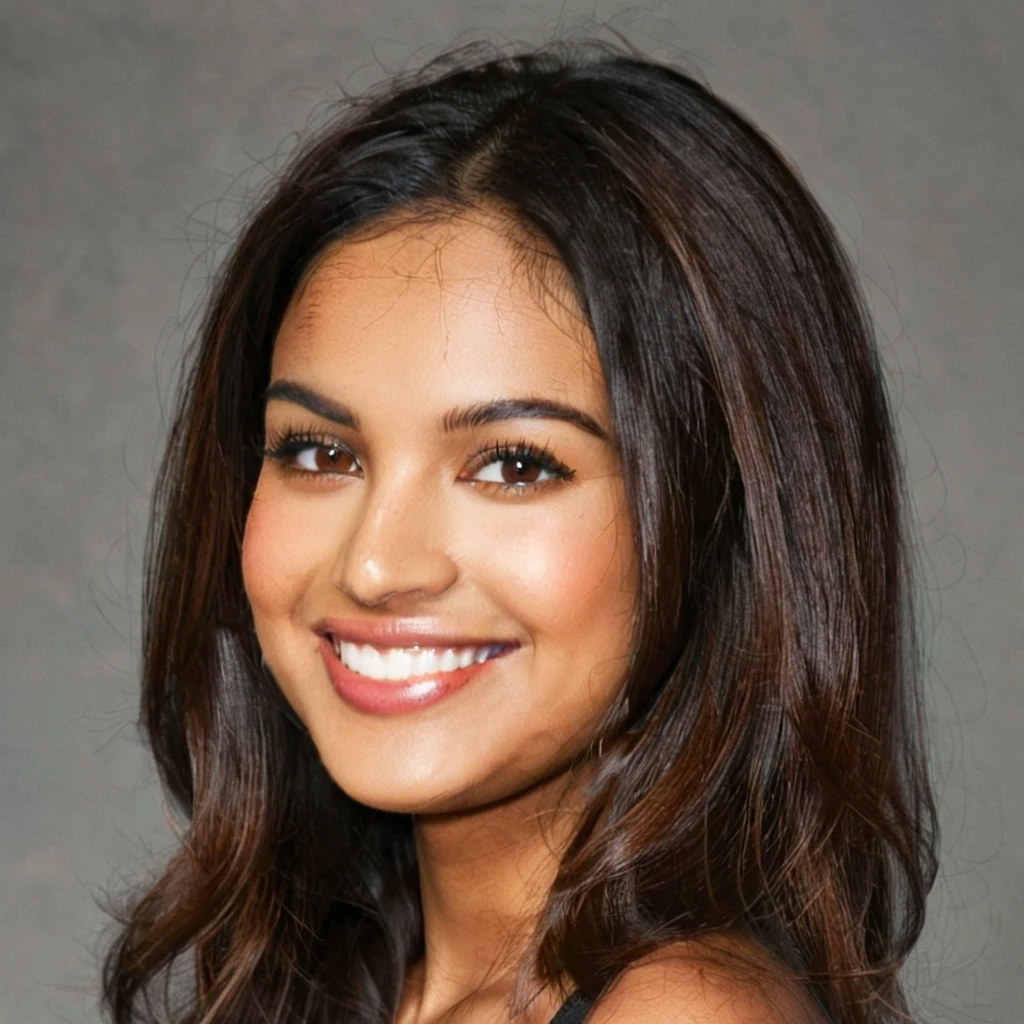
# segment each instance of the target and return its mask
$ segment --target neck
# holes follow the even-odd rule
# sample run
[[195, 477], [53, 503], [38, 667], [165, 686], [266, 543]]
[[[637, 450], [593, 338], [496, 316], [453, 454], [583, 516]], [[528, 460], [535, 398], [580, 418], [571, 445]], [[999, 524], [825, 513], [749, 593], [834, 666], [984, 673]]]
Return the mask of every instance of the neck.
[[578, 823], [575, 801], [565, 801], [565, 778], [559, 778], [482, 810], [414, 818], [414, 824], [424, 924], [425, 956], [409, 979], [408, 996], [415, 1008], [412, 1020], [435, 1020], [476, 995], [508, 991], [556, 875], [561, 853]]

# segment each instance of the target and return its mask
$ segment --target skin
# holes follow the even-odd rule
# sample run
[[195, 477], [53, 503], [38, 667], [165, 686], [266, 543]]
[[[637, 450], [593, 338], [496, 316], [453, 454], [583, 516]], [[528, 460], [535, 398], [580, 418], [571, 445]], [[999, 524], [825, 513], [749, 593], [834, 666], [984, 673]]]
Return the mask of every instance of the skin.
[[[505, 397], [544, 397], [575, 406], [614, 433], [593, 339], [576, 310], [541, 287], [495, 218], [479, 215], [435, 224], [398, 224], [389, 231], [343, 242], [327, 252], [294, 297], [276, 339], [270, 380], [295, 382], [351, 409], [362, 423], [360, 434], [282, 399], [267, 402], [267, 443], [291, 429], [327, 436], [352, 450], [337, 472], [300, 474], [266, 459], [247, 520], [242, 571], [264, 657], [286, 696], [307, 727], [330, 776], [354, 799], [377, 808], [415, 814], [428, 949], [426, 962], [412, 975], [401, 1021], [441, 1020], [479, 989], [472, 1013], [482, 1013], [504, 990], [487, 972], [509, 943], [515, 948], [553, 877], [556, 851], [574, 822], [567, 763], [594, 738], [595, 726], [622, 683], [637, 585], [636, 562], [615, 446], [567, 422], [535, 418], [493, 423], [446, 435], [439, 423], [448, 408]], [[313, 625], [325, 616], [387, 621], [399, 617], [431, 617], [456, 635], [519, 641], [518, 651], [495, 662], [479, 679], [433, 706], [396, 716], [377, 716], [348, 706], [331, 687]], [[546, 447], [575, 474], [516, 495], [499, 491], [503, 462], [474, 459], [480, 447], [522, 438]], [[554, 1006], [542, 999], [538, 1019]]]
[[[354, 799], [380, 809], [413, 814], [423, 901], [427, 956], [409, 973], [397, 1020], [402, 1023], [503, 1021], [513, 972], [576, 820], [578, 786], [587, 769], [569, 773], [569, 762], [595, 739], [599, 722], [623, 681], [639, 579], [607, 396], [593, 337], [564, 288], [543, 289], [497, 215], [480, 212], [428, 223], [399, 222], [337, 244], [325, 252], [294, 296], [276, 339], [270, 382], [289, 381], [346, 406], [361, 420], [359, 433], [281, 398], [267, 401], [267, 445], [291, 430], [315, 435], [352, 452], [334, 464], [311, 457], [265, 460], [248, 519], [243, 546], [243, 575], [264, 657], [292, 707], [304, 722], [330, 775]], [[456, 635], [518, 641], [521, 647], [464, 688], [431, 706], [398, 715], [378, 716], [347, 705], [331, 686], [313, 627], [324, 616], [376, 620], [428, 616]], [[672, 964], [670, 957], [628, 973], [597, 1009], [601, 1023], [639, 1018], [615, 996], [639, 976], [650, 1020], [703, 1020], [711, 1017], [667, 1015], [666, 1006], [706, 1005], [703, 976]], [[504, 397], [544, 397], [577, 407], [602, 426], [608, 440], [554, 419], [519, 419], [445, 433], [440, 419], [450, 408]], [[524, 439], [547, 447], [574, 475], [515, 493], [500, 492], [503, 462], [474, 458], [487, 445]], [[548, 1021], [561, 1000], [555, 991], [542, 991], [528, 1013], [529, 1024]]]

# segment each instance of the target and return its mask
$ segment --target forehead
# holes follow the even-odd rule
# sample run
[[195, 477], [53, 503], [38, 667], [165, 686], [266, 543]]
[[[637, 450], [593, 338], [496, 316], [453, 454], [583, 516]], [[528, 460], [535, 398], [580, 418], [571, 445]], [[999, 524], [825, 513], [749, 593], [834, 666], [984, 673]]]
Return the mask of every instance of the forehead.
[[401, 222], [356, 235], [327, 249], [300, 283], [283, 320], [274, 349], [272, 377], [307, 378], [308, 384], [337, 385], [348, 397], [386, 385], [388, 393], [437, 399], [439, 406], [526, 393], [573, 400], [606, 422], [607, 402], [594, 339], [573, 297], [563, 267], [540, 243], [528, 246], [497, 218], [481, 213], [425, 222]]

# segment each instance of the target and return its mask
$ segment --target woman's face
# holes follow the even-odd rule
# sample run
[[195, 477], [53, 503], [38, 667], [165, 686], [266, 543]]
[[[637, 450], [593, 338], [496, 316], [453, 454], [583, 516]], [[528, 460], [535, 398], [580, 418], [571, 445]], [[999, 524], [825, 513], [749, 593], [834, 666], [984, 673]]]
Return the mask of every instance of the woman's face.
[[[265, 659], [337, 784], [357, 801], [385, 810], [420, 813], [462, 810], [505, 798], [556, 774], [593, 738], [593, 728], [623, 682], [637, 586], [635, 557], [605, 388], [592, 335], [569, 303], [541, 290], [497, 221], [480, 214], [427, 225], [399, 224], [386, 232], [345, 241], [328, 250], [293, 298], [276, 340], [266, 412], [267, 456], [248, 517], [243, 548], [243, 575]], [[577, 421], [497, 407], [473, 419], [458, 412], [508, 401], [542, 402], [578, 411]]]

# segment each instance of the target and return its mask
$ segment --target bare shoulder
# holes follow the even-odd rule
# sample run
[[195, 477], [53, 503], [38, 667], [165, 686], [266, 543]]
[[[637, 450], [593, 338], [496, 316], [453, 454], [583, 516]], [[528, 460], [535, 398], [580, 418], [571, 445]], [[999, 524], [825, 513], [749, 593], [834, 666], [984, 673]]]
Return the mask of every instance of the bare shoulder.
[[793, 976], [780, 964], [751, 944], [718, 938], [712, 942], [699, 944], [683, 942], [667, 946], [633, 965], [622, 974], [596, 1004], [588, 1019], [588, 1024], [766, 1024], [827, 1024], [817, 1007]]

